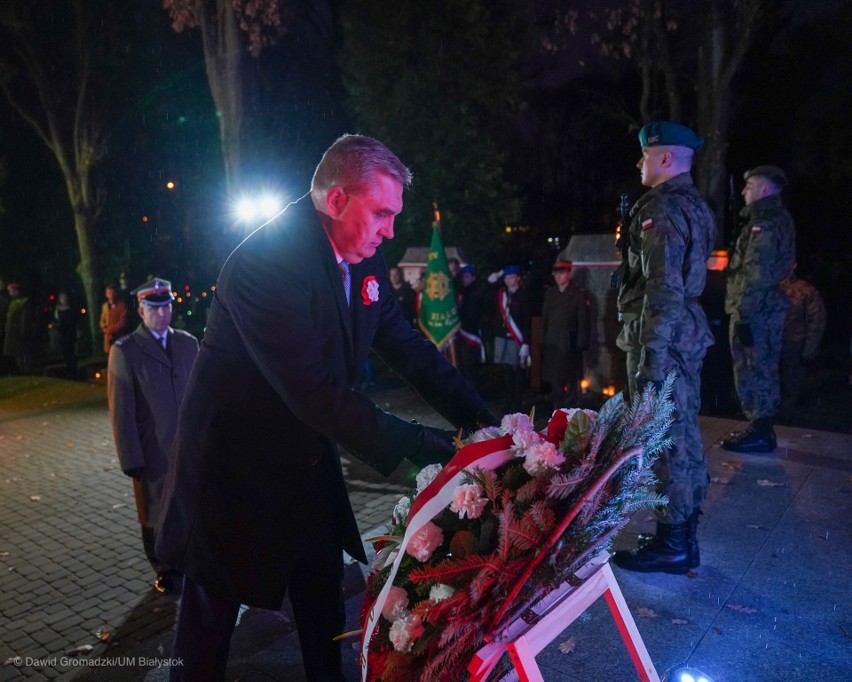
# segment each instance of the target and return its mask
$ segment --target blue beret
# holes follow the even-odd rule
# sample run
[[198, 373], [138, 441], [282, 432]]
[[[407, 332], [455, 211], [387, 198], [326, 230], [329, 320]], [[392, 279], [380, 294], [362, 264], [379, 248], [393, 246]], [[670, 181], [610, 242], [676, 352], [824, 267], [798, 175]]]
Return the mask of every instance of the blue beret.
[[509, 265], [504, 268], [503, 275], [520, 274], [520, 268], [516, 265]]
[[470, 264], [464, 266], [460, 269], [460, 273], [463, 274], [476, 274], [476, 269], [474, 265]]
[[703, 144], [703, 139], [697, 135], [689, 128], [681, 124], [667, 121], [657, 121], [644, 126], [639, 132], [639, 139], [641, 147], [666, 146], [680, 146], [698, 150]]

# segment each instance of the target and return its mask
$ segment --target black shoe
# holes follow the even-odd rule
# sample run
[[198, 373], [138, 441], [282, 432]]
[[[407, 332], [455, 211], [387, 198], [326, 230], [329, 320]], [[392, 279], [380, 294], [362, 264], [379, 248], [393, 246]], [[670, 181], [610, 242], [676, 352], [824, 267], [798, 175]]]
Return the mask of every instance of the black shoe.
[[[692, 567], [690, 554], [687, 541], [687, 533], [688, 523], [674, 524], [667, 524], [657, 523], [657, 534], [647, 543], [635, 550], [629, 551], [618, 551], [613, 554], [613, 563], [624, 569], [639, 572], [661, 572], [673, 574], [686, 574]], [[694, 543], [694, 561], [697, 561], [698, 552], [697, 539]]]
[[744, 453], [768, 453], [774, 451], [777, 446], [776, 437], [771, 422], [759, 419], [753, 422], [742, 432], [737, 435], [724, 439], [721, 444], [722, 448], [730, 451]]

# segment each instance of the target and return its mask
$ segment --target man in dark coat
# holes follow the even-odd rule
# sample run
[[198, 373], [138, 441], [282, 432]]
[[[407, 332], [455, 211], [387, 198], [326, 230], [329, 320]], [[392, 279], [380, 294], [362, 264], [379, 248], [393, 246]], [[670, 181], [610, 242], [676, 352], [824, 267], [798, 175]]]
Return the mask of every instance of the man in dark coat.
[[590, 326], [590, 299], [587, 293], [571, 280], [573, 265], [571, 261], [559, 258], [553, 265], [552, 272], [556, 286], [547, 288], [544, 294], [541, 320], [542, 336], [542, 379], [550, 384], [550, 398], [554, 408], [574, 406], [583, 369], [581, 353], [589, 348]]
[[343, 680], [339, 644], [331, 641], [346, 626], [342, 595], [343, 550], [361, 562], [366, 559], [344, 482], [336, 444], [386, 475], [406, 458], [421, 466], [449, 460], [455, 452], [449, 433], [408, 422], [382, 411], [368, 397], [354, 390], [371, 347], [453, 425], [468, 428], [495, 423], [482, 399], [436, 349], [405, 321], [388, 283], [386, 266], [376, 247], [393, 236], [393, 221], [403, 208], [402, 189], [410, 183], [412, 173], [379, 141], [357, 135], [344, 135], [327, 150], [315, 172], [310, 194], [291, 204], [277, 221], [256, 230], [232, 253], [220, 274], [207, 328], [181, 412], [164, 499], [164, 514], [158, 533], [157, 552], [185, 574], [183, 599], [172, 654], [184, 663], [171, 669], [171, 680], [220, 680], [224, 677], [230, 640], [240, 604], [279, 609], [286, 592], [294, 610], [308, 680]]
[[154, 586], [160, 592], [169, 592], [179, 587], [177, 573], [157, 556], [154, 545], [154, 530], [160, 516], [162, 491], [177, 425], [177, 415], [198, 350], [198, 340], [190, 334], [170, 327], [173, 296], [170, 282], [156, 278], [137, 289], [138, 311], [142, 322], [134, 332], [118, 339], [110, 349], [108, 365], [108, 388], [109, 408], [116, 448], [122, 471], [132, 478], [145, 553], [157, 575]]

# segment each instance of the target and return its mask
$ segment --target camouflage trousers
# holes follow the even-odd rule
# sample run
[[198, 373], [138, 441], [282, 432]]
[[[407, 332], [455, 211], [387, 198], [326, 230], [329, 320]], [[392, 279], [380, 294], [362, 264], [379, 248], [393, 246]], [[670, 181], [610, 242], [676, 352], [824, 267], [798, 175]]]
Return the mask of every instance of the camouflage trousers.
[[[698, 414], [700, 407], [700, 373], [705, 352], [704, 348], [692, 355], [682, 352], [669, 351], [666, 372], [673, 370], [678, 374], [672, 390], [676, 408], [670, 434], [674, 446], [660, 455], [655, 466], [655, 473], [659, 482], [658, 492], [668, 495], [668, 503], [665, 508], [656, 510], [657, 521], [669, 524], [683, 524], [696, 508], [700, 507], [706, 496], [709, 480], [703, 444], [698, 425]], [[630, 396], [636, 395], [636, 377], [641, 350], [627, 350], [627, 368]]]
[[762, 314], [754, 315], [749, 319], [754, 341], [752, 347], [744, 348], [735, 335], [736, 323], [739, 319], [737, 313], [730, 316], [729, 335], [735, 385], [743, 413], [751, 421], [760, 418], [774, 418], [778, 414], [780, 403], [780, 380], [779, 369], [782, 345], [785, 310]]

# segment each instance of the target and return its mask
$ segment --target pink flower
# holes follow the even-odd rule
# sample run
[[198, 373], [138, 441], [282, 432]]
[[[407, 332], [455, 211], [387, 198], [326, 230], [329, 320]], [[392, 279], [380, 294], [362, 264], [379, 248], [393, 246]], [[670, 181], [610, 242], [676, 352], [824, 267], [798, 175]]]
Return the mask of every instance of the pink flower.
[[407, 546], [406, 552], [421, 562], [428, 561], [435, 549], [439, 547], [443, 541], [443, 534], [440, 528], [432, 522], [427, 522], [421, 529], [414, 534]]
[[[539, 434], [532, 430], [520, 430], [514, 432], [512, 436], [515, 447], [520, 450], [525, 450], [538, 444], [542, 440]], [[523, 453], [517, 452], [519, 456]]]
[[392, 586], [389, 591], [382, 609], [382, 615], [388, 620], [392, 622], [403, 617], [408, 614], [407, 607], [409, 603], [409, 598], [405, 589], [400, 587]]
[[424, 630], [420, 617], [414, 614], [410, 614], [393, 622], [390, 629], [389, 636], [391, 642], [395, 650], [401, 652], [406, 652], [410, 651], [415, 641], [423, 634]]
[[515, 432], [524, 430], [529, 431], [534, 430], [534, 427], [529, 418], [529, 416], [521, 413], [506, 414], [501, 421], [500, 429], [505, 434], [514, 434]]
[[525, 456], [526, 460], [523, 466], [526, 471], [532, 476], [540, 476], [564, 463], [565, 459], [559, 452], [557, 448], [553, 443], [547, 442], [543, 442], [525, 451]]
[[483, 493], [483, 489], [478, 483], [460, 485], [455, 488], [452, 501], [449, 508], [451, 512], [458, 512], [460, 520], [466, 516], [470, 519], [474, 519], [479, 517], [489, 502], [487, 498], [482, 497]]

